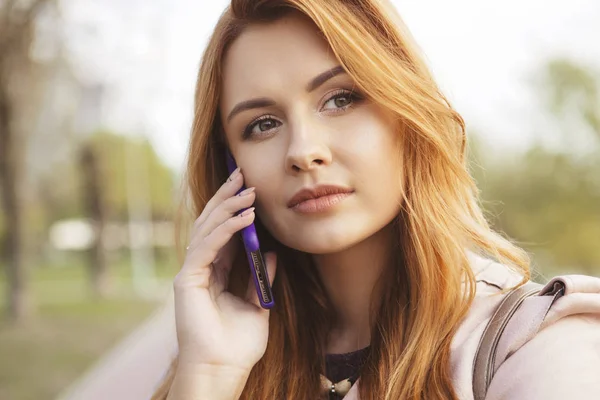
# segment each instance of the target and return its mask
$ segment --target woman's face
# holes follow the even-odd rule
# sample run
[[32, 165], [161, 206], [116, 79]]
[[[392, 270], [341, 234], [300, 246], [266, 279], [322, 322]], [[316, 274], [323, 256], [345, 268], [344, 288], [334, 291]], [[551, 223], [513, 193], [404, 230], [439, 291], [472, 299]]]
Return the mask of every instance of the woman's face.
[[[398, 147], [399, 124], [392, 113], [365, 99], [355, 90], [352, 78], [342, 70], [327, 43], [313, 24], [302, 16], [292, 15], [271, 24], [251, 26], [232, 44], [224, 58], [220, 112], [228, 142], [237, 164], [241, 167], [247, 187], [256, 186], [257, 199], [255, 204], [258, 218], [276, 239], [291, 248], [314, 254], [324, 254], [343, 250], [366, 239], [389, 224], [399, 214], [402, 185], [401, 151]], [[319, 200], [320, 209], [309, 202], [295, 208], [287, 204], [299, 190], [334, 184], [352, 192]]]

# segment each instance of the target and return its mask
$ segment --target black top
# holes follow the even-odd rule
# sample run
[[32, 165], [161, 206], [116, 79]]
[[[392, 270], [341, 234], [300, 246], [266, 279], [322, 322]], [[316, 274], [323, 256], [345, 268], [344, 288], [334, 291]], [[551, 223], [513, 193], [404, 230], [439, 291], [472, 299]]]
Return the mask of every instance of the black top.
[[[326, 372], [325, 376], [334, 383], [349, 378], [353, 384], [360, 375], [360, 370], [369, 353], [370, 345], [368, 347], [347, 353], [339, 354], [326, 354]], [[339, 400], [343, 398], [338, 395], [330, 394], [329, 400]]]

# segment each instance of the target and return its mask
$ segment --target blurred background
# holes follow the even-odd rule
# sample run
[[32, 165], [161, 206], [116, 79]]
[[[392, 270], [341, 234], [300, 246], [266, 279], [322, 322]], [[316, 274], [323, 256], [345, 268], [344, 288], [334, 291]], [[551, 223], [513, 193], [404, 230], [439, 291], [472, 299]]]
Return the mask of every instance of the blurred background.
[[[191, 120], [194, 84], [199, 60], [211, 30], [227, 1], [155, 0], [151, 2], [136, 0], [0, 0], [0, 269], [0, 400], [74, 398], [73, 389], [103, 362], [111, 351], [149, 320], [166, 301], [174, 274], [179, 267], [174, 246], [174, 216], [180, 200], [179, 188]], [[537, 281], [562, 272], [600, 275], [600, 45], [600, 4], [595, 0], [508, 0], [492, 3], [473, 0], [395, 0], [395, 4], [423, 50], [444, 92], [467, 121], [472, 169], [482, 191], [485, 209], [494, 226], [532, 253]]]

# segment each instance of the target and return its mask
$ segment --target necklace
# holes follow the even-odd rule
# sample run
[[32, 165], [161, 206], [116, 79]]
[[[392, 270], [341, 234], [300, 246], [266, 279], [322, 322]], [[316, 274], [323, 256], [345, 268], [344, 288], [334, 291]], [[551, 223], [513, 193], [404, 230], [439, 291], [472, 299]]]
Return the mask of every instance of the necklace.
[[353, 383], [350, 378], [345, 379], [336, 383], [331, 382], [328, 378], [321, 374], [320, 376], [321, 380], [321, 387], [324, 393], [330, 393], [337, 394], [343, 396], [347, 394], [351, 387]]
[[[320, 374], [321, 391], [332, 395], [345, 396], [359, 377], [362, 366], [365, 361], [370, 349], [370, 346], [353, 352], [341, 354], [333, 354], [327, 355], [326, 368], [327, 374], [334, 378], [338, 379], [344, 376], [348, 377], [334, 383], [323, 374]], [[340, 369], [340, 365], [344, 367]]]

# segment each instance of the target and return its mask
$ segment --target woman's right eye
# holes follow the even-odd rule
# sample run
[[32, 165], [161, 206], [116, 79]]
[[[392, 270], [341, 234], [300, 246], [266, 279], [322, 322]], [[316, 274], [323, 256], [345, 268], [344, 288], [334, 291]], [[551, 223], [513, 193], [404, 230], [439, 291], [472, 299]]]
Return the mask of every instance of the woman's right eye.
[[243, 139], [247, 139], [251, 136], [260, 136], [265, 133], [280, 126], [281, 124], [280, 122], [269, 116], [263, 116], [252, 122], [247, 126], [243, 133]]

